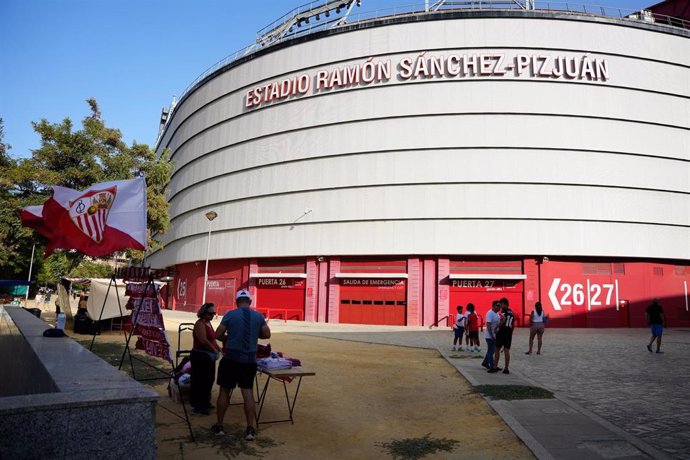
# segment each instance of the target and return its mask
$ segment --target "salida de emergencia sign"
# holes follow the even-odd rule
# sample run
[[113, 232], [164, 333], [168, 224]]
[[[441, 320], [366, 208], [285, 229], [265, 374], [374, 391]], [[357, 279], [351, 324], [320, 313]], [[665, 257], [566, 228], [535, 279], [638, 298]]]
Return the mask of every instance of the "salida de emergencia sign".
[[450, 54], [432, 55], [423, 53], [416, 57], [404, 57], [394, 63], [390, 59], [384, 60], [369, 59], [362, 63], [337, 67], [327, 70], [319, 70], [314, 75], [302, 74], [250, 88], [245, 95], [245, 108], [250, 109], [256, 108], [268, 103], [325, 91], [388, 82], [394, 77], [401, 81], [415, 80], [477, 78], [485, 77], [508, 78], [531, 78], [557, 80], [580, 80], [606, 82], [610, 78], [608, 60], [585, 55], [563, 55], [555, 56], [539, 54], [521, 54], [509, 55], [497, 53], [473, 54]]

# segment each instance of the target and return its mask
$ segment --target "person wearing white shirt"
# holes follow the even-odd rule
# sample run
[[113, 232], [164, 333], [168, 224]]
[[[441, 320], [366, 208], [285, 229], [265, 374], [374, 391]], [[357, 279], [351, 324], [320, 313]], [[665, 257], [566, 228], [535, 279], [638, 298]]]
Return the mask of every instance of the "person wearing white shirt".
[[535, 308], [530, 315], [530, 326], [529, 349], [525, 354], [532, 354], [535, 335], [538, 337], [538, 344], [537, 355], [541, 354], [542, 344], [542, 339], [544, 331], [544, 326], [547, 320], [547, 318], [540, 302], [535, 302]]
[[462, 351], [462, 340], [465, 330], [466, 318], [462, 311], [464, 306], [457, 306], [457, 312], [454, 327], [453, 326], [454, 333], [454, 337], [452, 351]]
[[500, 317], [498, 313], [501, 305], [499, 301], [493, 301], [491, 309], [486, 313], [486, 327], [484, 331], [484, 337], [487, 344], [487, 352], [481, 365], [488, 369], [494, 368], [494, 350], [497, 327], [500, 321]]

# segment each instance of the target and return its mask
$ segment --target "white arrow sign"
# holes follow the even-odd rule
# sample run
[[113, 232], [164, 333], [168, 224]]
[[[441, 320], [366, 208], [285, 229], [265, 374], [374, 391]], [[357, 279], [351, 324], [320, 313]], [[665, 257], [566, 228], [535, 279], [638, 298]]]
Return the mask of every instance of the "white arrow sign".
[[549, 290], [548, 294], [554, 309], [554, 310], [559, 311], [561, 310], [561, 307], [558, 301], [558, 299], [556, 295], [557, 290], [561, 280], [560, 278], [554, 278], [553, 282]]

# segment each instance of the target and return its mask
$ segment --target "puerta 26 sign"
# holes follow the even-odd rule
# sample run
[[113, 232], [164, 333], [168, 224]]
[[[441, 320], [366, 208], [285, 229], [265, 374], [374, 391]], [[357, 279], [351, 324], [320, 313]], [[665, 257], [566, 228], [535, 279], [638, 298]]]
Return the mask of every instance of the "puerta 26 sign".
[[336, 67], [329, 70], [319, 70], [314, 75], [304, 74], [270, 82], [250, 88], [245, 95], [245, 108], [252, 109], [268, 103], [335, 89], [365, 86], [372, 84], [389, 82], [394, 76], [398, 81], [441, 79], [480, 78], [484, 77], [503, 78], [528, 78], [558, 80], [580, 80], [606, 82], [610, 77], [608, 61], [585, 54], [580, 55], [514, 54], [493, 53], [473, 54], [429, 54], [425, 52], [415, 57], [403, 57], [394, 64], [390, 59], [384, 60], [367, 59], [366, 62]]

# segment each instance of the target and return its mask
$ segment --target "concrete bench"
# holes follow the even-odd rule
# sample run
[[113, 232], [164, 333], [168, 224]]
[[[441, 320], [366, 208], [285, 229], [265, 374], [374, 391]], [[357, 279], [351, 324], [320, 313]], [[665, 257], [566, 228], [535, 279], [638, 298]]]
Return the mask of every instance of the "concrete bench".
[[50, 326], [24, 309], [5, 305], [0, 307], [0, 451], [0, 458], [107, 458], [120, 459], [126, 457], [156, 459], [155, 428], [155, 409], [159, 394], [119, 371], [68, 337], [46, 338], [41, 333]]

